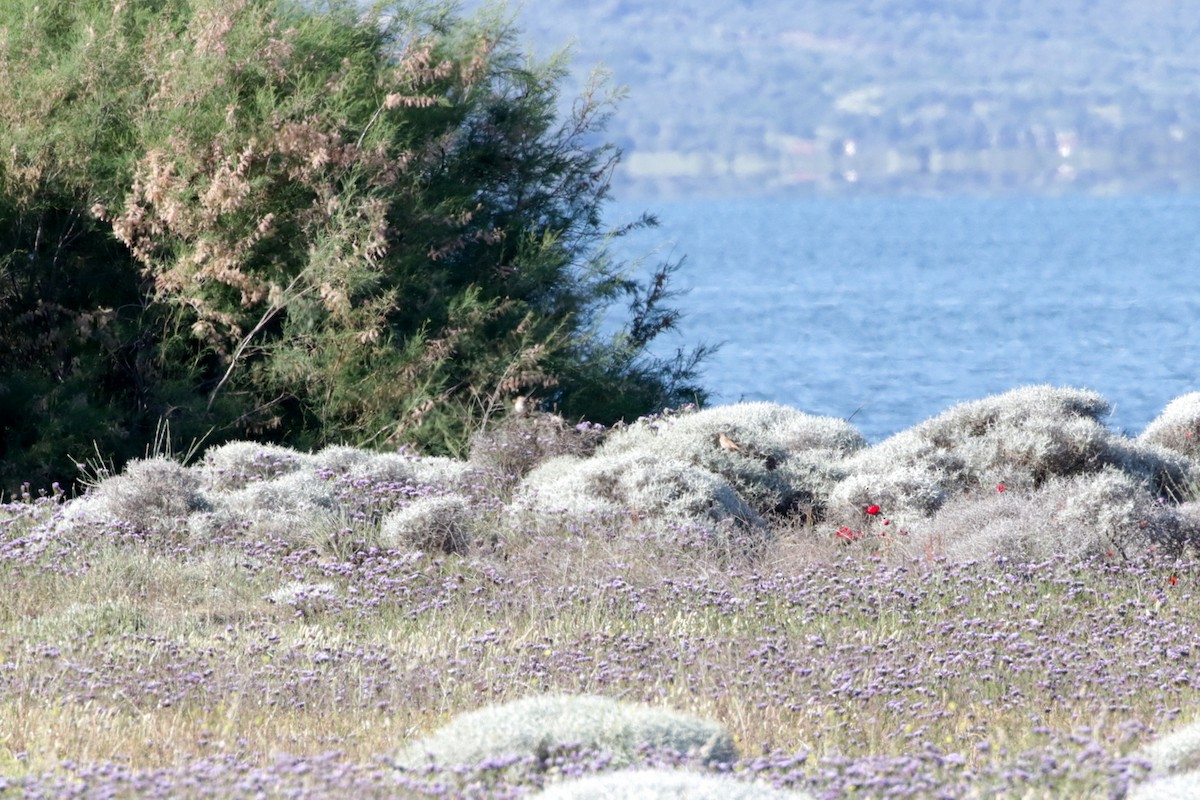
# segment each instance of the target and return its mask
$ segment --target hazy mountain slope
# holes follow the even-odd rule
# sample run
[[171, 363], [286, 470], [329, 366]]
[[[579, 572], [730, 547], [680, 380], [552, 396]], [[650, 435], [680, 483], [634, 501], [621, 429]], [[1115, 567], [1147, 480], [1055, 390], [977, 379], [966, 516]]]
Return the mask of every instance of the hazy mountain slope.
[[1176, 0], [1082, 0], [970, 2], [966, 0], [743, 0], [739, 2], [648, 2], [644, 0], [525, 0], [517, 17], [528, 45], [543, 56], [571, 42], [580, 75], [601, 61], [631, 93], [610, 130], [629, 155], [621, 178], [627, 192], [748, 191], [846, 185], [925, 190], [953, 188], [1021, 189], [1178, 187], [1197, 184], [1200, 126], [1200, 5]]

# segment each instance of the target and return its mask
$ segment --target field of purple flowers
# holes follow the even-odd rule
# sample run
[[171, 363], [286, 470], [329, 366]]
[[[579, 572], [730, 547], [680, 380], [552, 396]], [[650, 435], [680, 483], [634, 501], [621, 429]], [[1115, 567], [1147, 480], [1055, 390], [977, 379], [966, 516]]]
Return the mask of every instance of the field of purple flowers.
[[212, 448], [189, 466], [163, 454], [132, 463], [120, 475], [86, 464], [91, 486], [81, 498], [34, 491], [0, 506], [0, 797], [525, 797], [578, 797], [1043, 798], [1200, 797], [1200, 615], [1199, 394], [1179, 398], [1137, 438], [1107, 430], [1104, 399], [1082, 390], [1030, 387], [961, 406], [872, 446], [847, 423], [764, 403], [670, 412], [609, 431], [536, 412], [499, 421], [478, 435], [467, 461], [334, 447], [313, 454], [243, 441]]

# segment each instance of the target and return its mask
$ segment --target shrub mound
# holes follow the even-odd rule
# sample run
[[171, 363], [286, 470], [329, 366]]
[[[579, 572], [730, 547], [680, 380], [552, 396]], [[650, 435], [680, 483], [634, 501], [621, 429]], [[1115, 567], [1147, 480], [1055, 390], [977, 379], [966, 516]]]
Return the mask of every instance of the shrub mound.
[[270, 593], [265, 598], [268, 602], [293, 608], [297, 614], [303, 617], [311, 617], [327, 611], [336, 606], [338, 599], [336, 589], [331, 582], [308, 583], [301, 581], [292, 581]]
[[838, 419], [810, 415], [793, 408], [764, 401], [715, 407], [690, 413], [680, 413], [647, 419], [611, 434], [598, 451], [597, 456], [611, 456], [632, 453], [699, 467], [723, 478], [760, 517], [821, 509], [834, 484], [843, 476], [840, 465], [847, 456], [867, 446], [864, 437], [848, 423]]
[[1161, 777], [1191, 772], [1200, 772], [1200, 720], [1196, 720], [1157, 739], [1142, 749], [1139, 755], [1151, 763], [1151, 776]]
[[534, 412], [527, 415], [512, 415], [472, 436], [469, 461], [472, 466], [495, 477], [502, 491], [509, 491], [522, 478], [543, 462], [559, 456], [589, 457], [604, 439], [606, 431], [603, 427], [584, 423], [573, 427], [566, 424], [562, 417], [553, 414]]
[[618, 765], [628, 764], [642, 750], [663, 751], [695, 757], [706, 763], [731, 763], [738, 757], [731, 736], [717, 723], [677, 712], [593, 695], [548, 695], [530, 697], [462, 714], [437, 731], [405, 748], [396, 759], [398, 767], [415, 768], [431, 763], [446, 765], [477, 765], [486, 759], [510, 756], [545, 757], [559, 747], [578, 747], [610, 754]]
[[1096, 556], [1131, 556], [1137, 548], [1151, 543], [1165, 552], [1177, 552], [1188, 540], [1196, 540], [1197, 527], [1174, 508], [1157, 502], [1134, 477], [1108, 466], [1097, 473], [1054, 478], [1040, 488], [1032, 491], [1006, 490], [960, 497], [947, 503], [935, 514], [927, 528], [943, 537], [947, 556], [956, 560], [976, 560], [997, 556], [1038, 560], [1057, 554], [1073, 558]]
[[1152, 780], [1133, 786], [1126, 796], [1127, 800], [1200, 800], [1200, 771], [1195, 771]]
[[312, 470], [304, 469], [269, 480], [252, 483], [241, 489], [223, 494], [213, 494], [214, 502], [219, 509], [245, 515], [260, 512], [309, 514], [316, 510], [333, 510], [338, 502], [333, 485]]
[[1186, 482], [1191, 466], [1188, 460], [1149, 443], [1129, 440], [1110, 431], [1100, 420], [1110, 411], [1106, 400], [1092, 391], [1039, 385], [1019, 388], [996, 396], [960, 405], [850, 457], [844, 465], [849, 477], [838, 484], [832, 495], [832, 521], [849, 524], [865, 505], [876, 504], [904, 525], [915, 525], [932, 516], [951, 498], [993, 490], [1002, 485], [1009, 490], [1034, 491], [1057, 479], [1097, 473], [1109, 466], [1119, 470], [1144, 484], [1152, 495], [1170, 494]]
[[588, 459], [561, 457], [547, 462], [529, 474], [513, 497], [513, 510], [582, 518], [629, 516], [636, 520], [649, 519], [651, 524], [694, 523], [731, 523], [737, 526], [762, 527], [763, 520], [730, 483], [716, 473], [683, 461], [642, 452], [633, 451], [618, 454], [599, 453]]
[[349, 486], [361, 489], [370, 489], [385, 485], [407, 485], [415, 489], [450, 489], [468, 472], [468, 465], [462, 461], [442, 456], [419, 456], [407, 453], [383, 453], [340, 445], [322, 449], [308, 458], [311, 470], [327, 479], [335, 479]]
[[460, 554], [466, 553], [471, 542], [470, 532], [472, 520], [475, 515], [468, 500], [460, 495], [446, 495], [422, 497], [386, 515], [380, 526], [379, 543], [384, 549], [405, 550], [415, 550]]
[[201, 489], [201, 480], [193, 471], [168, 458], [156, 457], [128, 462], [123, 473], [108, 477], [96, 485], [82, 498], [74, 502], [62, 519], [62, 525], [69, 529], [77, 526], [119, 524], [130, 526], [138, 532], [152, 534], [170, 534], [192, 514], [211, 510], [210, 502]]
[[244, 488], [251, 484], [270, 480], [299, 470], [305, 466], [309, 456], [289, 447], [248, 441], [233, 441], [207, 449], [196, 468], [206, 486], [212, 491], [230, 491]]
[[533, 796], [545, 800], [608, 800], [612, 798], [636, 798], [640, 800], [766, 800], [804, 800], [808, 795], [783, 791], [742, 782], [726, 777], [673, 770], [637, 769], [590, 776], [553, 785]]
[[131, 462], [124, 473], [101, 480], [62, 514], [61, 530], [116, 522], [153, 535], [184, 529], [196, 541], [236, 530], [331, 549], [340, 556], [373, 546], [467, 555], [476, 541], [493, 543], [544, 524], [612, 522], [615, 536], [689, 532], [688, 541], [720, 542], [743, 555], [758, 552], [780, 528], [797, 527], [801, 545], [868, 542], [957, 559], [1124, 556], [1153, 551], [1177, 554], [1200, 543], [1200, 475], [1188, 449], [1200, 422], [1200, 392], [1178, 398], [1135, 440], [1110, 430], [1100, 421], [1109, 405], [1093, 391], [1033, 385], [961, 405], [871, 447], [850, 424], [770, 403], [748, 403], [702, 410], [669, 411], [608, 431], [583, 423], [573, 428], [556, 416], [540, 412], [507, 418], [476, 437], [469, 461], [332, 446], [311, 454], [274, 445], [234, 442], [214, 447], [191, 469], [163, 457]]
[[1200, 457], [1200, 392], [1194, 392], [1176, 398], [1166, 406], [1161, 414], [1151, 422], [1137, 438], [1138, 442], [1161, 447], [1192, 458]]

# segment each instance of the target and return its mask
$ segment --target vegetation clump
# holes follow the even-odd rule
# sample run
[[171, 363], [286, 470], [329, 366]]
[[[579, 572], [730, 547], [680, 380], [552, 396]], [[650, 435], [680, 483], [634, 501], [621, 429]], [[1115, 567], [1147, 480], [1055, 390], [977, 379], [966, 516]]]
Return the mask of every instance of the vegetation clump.
[[469, 459], [472, 466], [493, 477], [500, 492], [509, 491], [526, 475], [543, 462], [558, 456], [590, 457], [608, 433], [603, 425], [585, 422], [571, 427], [560, 415], [536, 412], [510, 415], [479, 431], [472, 438]]
[[843, 420], [815, 416], [778, 404], [761, 402], [727, 405], [646, 419], [612, 434], [597, 455], [609, 456], [638, 452], [649, 456], [691, 464], [720, 476], [762, 517], [797, 513], [820, 513], [834, 484], [843, 476], [842, 461], [868, 444], [859, 432]]
[[[610, 239], [655, 222], [647, 216], [618, 231], [605, 228], [602, 212], [619, 152], [601, 137], [618, 95], [598, 78], [562, 118], [557, 111], [565, 60], [534, 62], [518, 50], [512, 25], [495, 11], [464, 18], [436, 0], [305, 4], [281, 0], [163, 0], [154, 4], [17, 0], [0, 5], [0, 130], [0, 265], [0, 488], [12, 495], [24, 480], [45, 486], [74, 478], [66, 453], [100, 449], [119, 465], [144, 451], [164, 419], [179, 442], [254, 439], [309, 450], [332, 444], [417, 447], [428, 453], [466, 455], [471, 435], [509, 398], [537, 389], [569, 418], [609, 423], [704, 395], [693, 380], [703, 349], [666, 359], [651, 355], [646, 346], [676, 323], [666, 263], [642, 286], [609, 254]], [[619, 324], [599, 331], [599, 315]]]
[[733, 485], [719, 474], [685, 461], [643, 452], [632, 451], [612, 454], [602, 452], [588, 459], [565, 456], [550, 460], [526, 476], [513, 497], [512, 508], [519, 513], [530, 511], [540, 515], [559, 515], [572, 520], [627, 518], [634, 522], [645, 520], [650, 527], [676, 523], [720, 523], [742, 528], [761, 528], [765, 524], [751, 505], [744, 500]]
[[305, 462], [305, 455], [291, 448], [250, 441], [232, 441], [219, 446], [208, 448], [198, 466], [202, 478], [213, 490], [231, 490], [244, 488], [251, 484], [267, 481], [300, 470]]
[[[871, 449], [843, 424], [755, 404], [745, 409], [671, 412], [610, 431], [592, 455], [557, 455], [503, 486], [468, 461], [337, 445], [314, 451], [223, 444], [190, 465], [157, 456], [95, 478], [85, 497], [30, 493], [0, 507], [0, 577], [15, 591], [0, 594], [0, 672], [10, 677], [0, 701], [0, 724], [16, 757], [1, 770], [0, 791], [36, 796], [194, 795], [240, 797], [263, 786], [292, 797], [575, 796], [617, 785], [649, 795], [822, 796], [1158, 797], [1194, 779], [1192, 729], [1146, 744], [1177, 720], [1192, 720], [1200, 676], [1186, 668], [1200, 630], [1191, 609], [1199, 579], [1200, 523], [1193, 494], [1162, 492], [1128, 454], [1157, 446], [1109, 433], [1096, 460], [1039, 484], [942, 485], [951, 497], [901, 528], [887, 498], [865, 498], [863, 508], [759, 515], [746, 497], [769, 497], [786, 463], [823, 450], [833, 461], [822, 474], [833, 499]], [[1177, 453], [1183, 487], [1195, 486], [1193, 461]], [[1029, 464], [1013, 452], [1015, 476]]]
[[1154, 778], [1190, 772], [1200, 772], [1200, 721], [1194, 721], [1167, 733], [1146, 746], [1140, 753], [1152, 764], [1151, 774]]
[[518, 755], [545, 759], [558, 748], [581, 748], [610, 755], [617, 764], [630, 763], [642, 749], [659, 750], [695, 757], [703, 763], [729, 764], [738, 758], [732, 738], [719, 724], [674, 711], [592, 695], [548, 695], [525, 698], [463, 714], [428, 736], [415, 742], [397, 757], [398, 764], [411, 768], [426, 763], [475, 765], [489, 758]]
[[1111, 467], [1092, 474], [1055, 478], [1035, 491], [1008, 490], [957, 498], [941, 508], [928, 523], [928, 532], [939, 537], [949, 557], [960, 559], [984, 559], [997, 556], [1033, 560], [1059, 555], [1072, 558], [1128, 556], [1151, 546], [1169, 554], [1180, 554], [1188, 545], [1200, 542], [1200, 528], [1173, 506], [1161, 504], [1133, 478]]
[[437, 495], [420, 498], [388, 514], [381, 522], [379, 536], [380, 547], [395, 549], [413, 549], [429, 552], [453, 554], [463, 554], [467, 552], [472, 542], [471, 532], [473, 519], [478, 515], [467, 499], [459, 495]]
[[606, 800], [618, 797], [645, 800], [676, 800], [684, 798], [691, 800], [805, 800], [809, 795], [782, 791], [738, 781], [726, 777], [675, 770], [640, 769], [619, 771], [556, 784], [534, 796], [543, 800]]
[[210, 503], [203, 492], [200, 478], [192, 471], [170, 458], [156, 457], [131, 461], [122, 473], [102, 479], [88, 495], [72, 505], [68, 525], [110, 525], [116, 523], [126, 525], [146, 534], [169, 535], [192, 514], [211, 510]]
[[1156, 446], [1167, 449], [1191, 458], [1200, 457], [1200, 392], [1193, 392], [1174, 399], [1165, 407], [1160, 415], [1150, 422], [1137, 438], [1138, 442]]
[[1178, 488], [1191, 466], [1185, 459], [1113, 433], [1101, 422], [1110, 406], [1095, 392], [1042, 385], [1019, 388], [993, 397], [962, 404], [855, 455], [844, 465], [849, 477], [835, 488], [831, 503], [841, 509], [840, 521], [847, 524], [860, 509], [875, 503], [902, 525], [917, 524], [937, 512], [949, 500], [957, 496], [986, 493], [1002, 485], [1009, 490], [1036, 491], [1054, 480], [1093, 474], [1111, 466], [1139, 480], [1153, 496], [1162, 496]]

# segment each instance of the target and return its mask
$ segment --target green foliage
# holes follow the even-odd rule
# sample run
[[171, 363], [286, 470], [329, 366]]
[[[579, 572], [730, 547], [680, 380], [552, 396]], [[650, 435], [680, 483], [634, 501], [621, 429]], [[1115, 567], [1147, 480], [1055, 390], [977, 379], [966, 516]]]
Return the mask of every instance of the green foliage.
[[[341, 441], [367, 446], [413, 444], [435, 452], [464, 454], [471, 433], [512, 395], [537, 389], [571, 415], [607, 423], [701, 395], [693, 383], [704, 349], [666, 361], [646, 356], [648, 342], [677, 321], [665, 305], [670, 264], [643, 290], [606, 253], [602, 219], [616, 150], [597, 141], [618, 97], [597, 79], [562, 120], [556, 112], [564, 61], [531, 62], [516, 49], [510, 23], [494, 11], [460, 19], [447, 7], [418, 1], [379, 3], [366, 12], [346, 0], [307, 5], [276, 0], [16, 1], [0, 10], [0, 340], [5, 470], [0, 485], [61, 476], [67, 451], [92, 452], [91, 439], [120, 462], [141, 452], [159, 418], [170, 418], [177, 437], [257, 437], [306, 448]], [[630, 300], [629, 323], [613, 337], [597, 334], [599, 316], [622, 299]]]
[[[158, 351], [168, 320], [150, 305], [135, 260], [87, 210], [91, 202], [119, 197], [132, 167], [134, 131], [128, 112], [135, 102], [129, 76], [138, 77], [136, 26], [123, 26], [106, 3], [14, 2], [0, 8], [0, 223], [0, 471], [0, 491], [10, 491], [23, 480], [42, 486], [75, 474], [67, 454], [86, 455], [98, 448], [119, 462], [144, 453], [159, 420], [186, 403], [193, 374], [190, 352]], [[211, 424], [202, 414], [179, 420], [175, 433], [185, 440], [201, 437]]]

